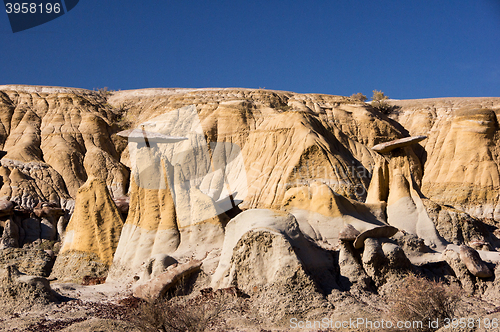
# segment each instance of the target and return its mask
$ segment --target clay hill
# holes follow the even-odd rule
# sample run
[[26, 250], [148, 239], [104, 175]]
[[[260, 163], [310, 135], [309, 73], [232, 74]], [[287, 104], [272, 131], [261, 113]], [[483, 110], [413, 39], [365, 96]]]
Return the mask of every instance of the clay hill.
[[[425, 307], [432, 307], [432, 296], [440, 296], [439, 319], [467, 317], [482, 323], [498, 320], [500, 309], [500, 229], [500, 98], [451, 98], [391, 101], [389, 110], [382, 110], [348, 97], [250, 89], [149, 89], [125, 91], [89, 90], [53, 87], [0, 85], [0, 201], [0, 305], [5, 312], [0, 319], [4, 331], [142, 330], [267, 329], [294, 329], [292, 322], [310, 322], [310, 330], [327, 329], [313, 324], [325, 318], [331, 322], [362, 318], [366, 320], [396, 319], [399, 298], [392, 296], [419, 281], [418, 291], [428, 289]], [[427, 324], [437, 316], [420, 315]], [[371, 330], [362, 325], [344, 330]], [[187, 317], [183, 322], [171, 318], [179, 316]]]

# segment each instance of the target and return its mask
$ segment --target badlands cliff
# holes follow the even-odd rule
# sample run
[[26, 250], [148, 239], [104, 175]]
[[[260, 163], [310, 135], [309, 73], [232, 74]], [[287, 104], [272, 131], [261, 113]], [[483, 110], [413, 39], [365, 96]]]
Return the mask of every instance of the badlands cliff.
[[[195, 288], [228, 289], [232, 287], [261, 303], [256, 310], [274, 324], [283, 324], [292, 317], [313, 317], [325, 312], [347, 315], [338, 305], [349, 301], [346, 294], [359, 294], [353, 305], [361, 311], [370, 294], [379, 294], [410, 271], [456, 284], [468, 292], [500, 306], [497, 283], [500, 240], [500, 183], [499, 128], [500, 98], [452, 98], [392, 101], [392, 111], [386, 115], [369, 104], [339, 96], [247, 89], [149, 89], [111, 92], [66, 88], [29, 86], [0, 86], [0, 149], [6, 152], [1, 161], [0, 215], [1, 251], [8, 253], [43, 249], [53, 262], [43, 263], [45, 274], [35, 273], [33, 267], [17, 263], [20, 273], [49, 277], [53, 284], [69, 281], [79, 283], [90, 278], [106, 278], [105, 286], [119, 283], [143, 299], [162, 296], [183, 276]], [[4, 267], [14, 268], [6, 257]]]

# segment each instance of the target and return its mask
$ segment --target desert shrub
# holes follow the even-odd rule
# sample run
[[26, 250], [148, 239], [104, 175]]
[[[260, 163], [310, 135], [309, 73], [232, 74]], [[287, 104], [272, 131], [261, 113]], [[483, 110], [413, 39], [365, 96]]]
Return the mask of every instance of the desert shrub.
[[131, 120], [133, 116], [129, 114], [130, 106], [128, 103], [122, 103], [115, 107], [110, 106], [111, 111], [113, 116], [113, 119], [119, 131], [129, 129], [132, 127], [133, 121]]
[[168, 300], [164, 299], [149, 302], [143, 301], [138, 306], [135, 324], [144, 331], [153, 331], [178, 332], [187, 331], [191, 332], [204, 331], [209, 329], [224, 328], [226, 323], [226, 316], [233, 314], [240, 314], [246, 311], [245, 301], [237, 292], [230, 292], [223, 290], [213, 291], [209, 288], [208, 291], [203, 292], [197, 297], [189, 299], [183, 299], [183, 297], [175, 297]]
[[393, 110], [393, 106], [388, 103], [387, 100], [389, 97], [385, 95], [382, 91], [374, 90], [373, 89], [373, 94], [371, 104], [373, 107], [377, 109], [381, 112], [385, 114], [389, 113]]
[[458, 302], [461, 297], [461, 289], [457, 287], [447, 285], [442, 282], [433, 281], [411, 274], [404, 278], [401, 283], [397, 288], [389, 297], [389, 316], [391, 321], [414, 322], [422, 322], [422, 328], [416, 329], [404, 329], [407, 331], [427, 331], [436, 330], [428, 327], [428, 322], [438, 320], [441, 328], [445, 318], [452, 319]]
[[363, 102], [365, 102], [367, 100], [367, 96], [359, 92], [358, 93], [351, 95], [350, 98], [356, 100]]
[[288, 111], [292, 109], [292, 106], [287, 105], [283, 104], [279, 104], [276, 108], [277, 110]]
[[107, 97], [111, 95], [113, 91], [108, 89], [108, 87], [106, 87], [102, 88], [94, 89], [94, 91], [96, 91], [99, 96], [105, 99], [107, 99]]

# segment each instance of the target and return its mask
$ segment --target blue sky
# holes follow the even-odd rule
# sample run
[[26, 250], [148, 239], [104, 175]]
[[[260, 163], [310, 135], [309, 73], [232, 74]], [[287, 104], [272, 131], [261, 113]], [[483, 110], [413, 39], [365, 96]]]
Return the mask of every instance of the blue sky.
[[141, 1], [95, 0], [80, 0], [79, 4], [67, 14], [43, 25], [13, 34], [6, 13], [0, 13], [0, 84], [28, 84], [78, 87], [91, 89], [106, 87], [115, 90], [156, 87], [240, 87], [285, 90], [303, 93], [321, 93], [345, 95], [361, 92], [370, 97], [374, 88], [395, 99], [442, 97], [500, 96], [500, 0], [364, 1], [289, 1], [145, 0]]

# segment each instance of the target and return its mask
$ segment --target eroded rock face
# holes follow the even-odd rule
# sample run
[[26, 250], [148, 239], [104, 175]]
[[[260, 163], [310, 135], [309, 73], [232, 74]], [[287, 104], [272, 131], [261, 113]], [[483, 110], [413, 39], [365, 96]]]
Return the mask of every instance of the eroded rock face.
[[96, 178], [89, 178], [85, 184], [78, 191], [74, 213], [67, 227], [63, 243], [53, 269], [52, 276], [61, 280], [80, 280], [86, 275], [103, 277], [112, 262], [114, 253], [117, 247], [123, 224], [120, 213], [115, 205], [104, 181]]
[[[223, 224], [227, 223], [227, 217], [217, 209], [214, 201], [196, 187], [184, 186], [186, 182], [181, 180], [182, 174], [179, 168], [161, 162], [161, 168], [157, 171], [164, 176], [156, 179], [156, 187], [151, 187], [147, 185], [154, 178], [145, 173], [132, 178], [128, 216], [123, 229], [108, 280], [113, 280], [121, 278], [125, 275], [137, 273], [143, 263], [159, 254], [166, 254], [173, 257], [179, 261], [189, 258], [204, 259], [209, 252], [221, 248], [224, 237]], [[169, 184], [173, 182], [174, 178], [177, 179], [175, 191], [176, 195], [174, 200]], [[168, 174], [174, 175], [168, 181]], [[151, 171], [150, 175], [158, 173]]]
[[105, 180], [112, 193], [118, 195], [125, 195], [128, 178], [128, 171], [119, 161], [119, 156], [111, 139], [113, 114], [110, 107], [105, 107], [105, 101], [96, 94], [86, 90], [70, 89], [54, 89], [43, 92], [32, 87], [1, 86], [0, 91], [0, 108], [2, 112], [0, 119], [0, 145], [8, 154], [3, 158], [0, 172], [3, 178], [3, 185], [0, 189], [0, 197], [5, 197], [21, 205], [33, 208], [40, 201], [64, 201], [76, 196], [77, 190], [86, 180], [89, 175], [99, 176]]
[[[393, 115], [400, 125], [365, 104], [344, 97], [249, 89], [152, 89], [115, 92], [106, 98], [86, 90], [0, 86], [0, 147], [8, 152], [0, 163], [0, 199], [8, 205], [15, 201], [17, 207], [0, 206], [0, 221], [4, 231], [3, 246], [19, 246], [41, 238], [49, 240], [65, 239], [53, 273], [60, 278], [74, 274], [104, 276], [112, 260], [108, 281], [140, 275], [140, 282], [153, 280], [175, 264], [182, 264], [193, 259], [203, 261], [202, 272], [214, 288], [235, 286], [273, 300], [284, 317], [286, 311], [297, 312], [305, 308], [277, 296], [291, 291], [293, 300], [301, 301], [307, 297], [300, 289], [309, 290], [317, 304], [341, 282], [366, 289], [373, 283], [378, 287], [409, 267], [403, 250], [409, 249], [418, 257], [443, 251], [447, 243], [470, 243], [479, 248], [496, 249], [499, 244], [489, 230], [496, 227], [493, 221], [487, 230], [481, 228], [481, 221], [444, 204], [464, 209], [477, 216], [496, 218], [498, 184], [497, 117], [500, 101], [496, 99], [478, 108], [459, 111], [456, 101], [435, 108], [403, 102], [400, 113]], [[125, 127], [150, 133], [151, 140], [141, 141], [141, 135], [128, 135], [134, 139], [128, 141], [115, 135]], [[428, 139], [417, 144], [393, 141], [407, 136], [427, 135]], [[386, 147], [398, 147], [383, 156], [369, 148], [390, 140]], [[238, 203], [243, 211], [230, 221], [224, 211]], [[349, 224], [364, 235], [351, 247], [355, 231], [340, 232]], [[401, 248], [387, 238], [396, 230], [402, 231]], [[338, 267], [333, 261], [341, 238]], [[170, 142], [165, 136], [184, 137], [177, 142]], [[74, 215], [68, 225], [62, 212]], [[123, 228], [119, 221], [122, 216], [127, 217]]]
[[247, 294], [256, 296], [257, 300], [261, 304], [259, 310], [270, 313], [273, 307], [272, 314], [269, 318], [273, 321], [279, 321], [289, 316], [296, 316], [303, 317], [311, 308], [324, 306], [324, 300], [319, 287], [325, 286], [327, 280], [335, 280], [331, 270], [333, 262], [330, 257], [304, 238], [300, 231], [296, 220], [292, 215], [268, 210], [249, 210], [242, 213], [228, 223], [226, 230], [226, 235], [220, 261], [212, 279], [212, 287], [217, 288], [236, 287]]
[[499, 219], [499, 197], [497, 193], [500, 185], [500, 171], [497, 160], [499, 142], [498, 127], [498, 116], [500, 108], [500, 98], [445, 98], [438, 99], [397, 101], [393, 103], [402, 108], [392, 116], [407, 129], [410, 135], [427, 135], [428, 139], [421, 143], [424, 148], [419, 153], [425, 153], [424, 176], [422, 180], [422, 192], [430, 199], [440, 204], [455, 206], [475, 217]]
[[328, 246], [332, 247], [336, 245], [347, 225], [354, 228], [359, 233], [375, 227], [386, 225], [385, 208], [385, 202], [378, 202], [374, 204], [366, 204], [352, 200], [338, 194], [325, 184], [314, 180], [309, 186], [302, 186], [290, 188], [285, 194], [283, 205], [284, 209], [293, 214], [299, 223], [301, 231], [315, 241], [320, 246]]
[[[368, 148], [384, 140], [402, 137], [401, 133], [379, 114], [365, 105], [358, 105], [345, 97], [321, 95], [306, 95], [277, 91], [241, 89], [191, 90], [175, 89], [161, 90], [147, 89], [116, 93], [109, 98], [109, 103], [116, 106], [125, 103], [132, 105], [129, 110], [136, 128], [150, 120], [187, 105], [194, 105], [199, 115], [201, 126], [209, 142], [227, 142], [239, 146], [247, 171], [248, 192], [240, 208], [279, 208], [287, 188], [299, 185], [314, 179], [324, 181], [338, 193], [354, 199], [364, 198], [363, 188], [368, 185], [368, 178], [364, 176], [363, 169], [372, 169], [374, 162], [373, 157], [376, 153]], [[131, 156], [124, 155], [122, 161], [131, 166]], [[173, 132], [163, 132], [173, 136], [183, 136]], [[141, 110], [135, 105], [141, 103]], [[152, 131], [145, 124], [145, 130]]]
[[142, 284], [136, 285], [133, 292], [133, 296], [149, 301], [156, 300], [160, 298], [172, 287], [182, 278], [188, 277], [191, 274], [199, 270], [202, 263], [196, 259], [187, 263], [181, 264], [171, 268], [167, 271], [150, 280], [149, 280]]
[[40, 249], [22, 248], [6, 248], [0, 251], [0, 267], [5, 267], [9, 265], [15, 265], [18, 270], [22, 273], [35, 276], [48, 277], [50, 273], [53, 263], [52, 257], [46, 252]]

